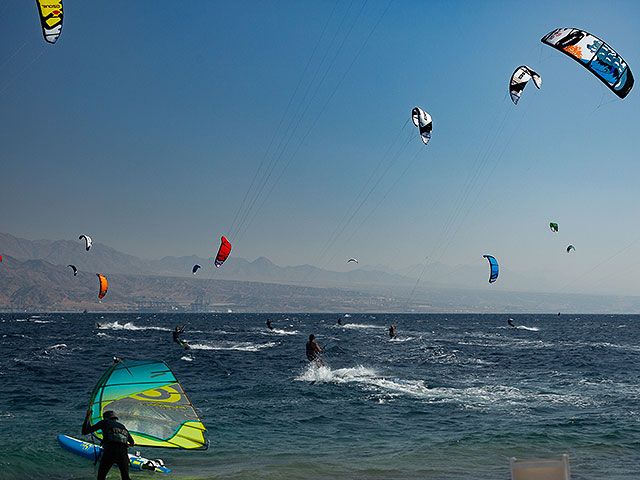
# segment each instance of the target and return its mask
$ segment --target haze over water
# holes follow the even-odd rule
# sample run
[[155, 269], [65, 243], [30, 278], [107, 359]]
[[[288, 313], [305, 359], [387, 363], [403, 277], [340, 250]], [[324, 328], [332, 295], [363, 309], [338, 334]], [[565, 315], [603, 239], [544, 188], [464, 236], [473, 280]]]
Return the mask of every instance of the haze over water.
[[[509, 457], [529, 458], [570, 454], [572, 479], [606, 478], [612, 480], [637, 478], [640, 411], [638, 317], [599, 315], [575, 316], [511, 315], [517, 328], [507, 327], [508, 315], [351, 315], [341, 327], [333, 314], [272, 315], [208, 314], [194, 315], [144, 314], [91, 315], [73, 314], [2, 314], [0, 346], [0, 479], [93, 479], [96, 473], [92, 463], [60, 449], [55, 437], [60, 433], [78, 437], [92, 387], [116, 355], [125, 361], [155, 359], [165, 360], [178, 377], [207, 428], [212, 445], [206, 453], [142, 448], [144, 456], [165, 459], [173, 478], [190, 479], [327, 479], [509, 479]], [[309, 334], [313, 332], [321, 345], [333, 338], [324, 355], [328, 368], [309, 367], [303, 351]], [[170, 329], [188, 321], [185, 338], [194, 348], [185, 352], [172, 342]], [[398, 338], [390, 342], [386, 328], [397, 321]], [[270, 317], [276, 330], [268, 331], [264, 322]]]

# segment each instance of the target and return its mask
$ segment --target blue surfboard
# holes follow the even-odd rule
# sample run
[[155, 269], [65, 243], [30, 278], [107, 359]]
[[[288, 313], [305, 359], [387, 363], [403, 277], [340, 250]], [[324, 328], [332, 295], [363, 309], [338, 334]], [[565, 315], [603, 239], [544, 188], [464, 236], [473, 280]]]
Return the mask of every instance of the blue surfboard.
[[[102, 446], [82, 441], [65, 435], [59, 434], [57, 438], [60, 444], [65, 450], [93, 461], [102, 454]], [[154, 471], [158, 472], [169, 473], [171, 470], [165, 466], [162, 460], [150, 460], [140, 456], [129, 454], [130, 466], [131, 470], [144, 471]]]

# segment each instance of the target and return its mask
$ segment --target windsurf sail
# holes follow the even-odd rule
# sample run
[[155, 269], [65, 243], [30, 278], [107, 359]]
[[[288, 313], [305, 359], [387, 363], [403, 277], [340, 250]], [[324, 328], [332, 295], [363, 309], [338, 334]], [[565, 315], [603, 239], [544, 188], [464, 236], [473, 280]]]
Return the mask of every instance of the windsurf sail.
[[[137, 446], [143, 446], [188, 449], [208, 449], [209, 442], [205, 436], [206, 429], [177, 379], [164, 361], [146, 361], [126, 362], [116, 361], [99, 380], [93, 390], [90, 401], [90, 421], [92, 425], [100, 421], [104, 411], [113, 410], [122, 424], [128, 429]], [[95, 432], [94, 435], [101, 439], [101, 433]]]

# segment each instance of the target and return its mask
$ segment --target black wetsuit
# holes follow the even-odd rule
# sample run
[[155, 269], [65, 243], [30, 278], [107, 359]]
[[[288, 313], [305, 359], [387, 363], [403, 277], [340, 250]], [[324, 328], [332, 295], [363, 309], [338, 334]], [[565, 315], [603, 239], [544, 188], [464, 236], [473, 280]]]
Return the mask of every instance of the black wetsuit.
[[273, 330], [273, 328], [271, 324], [271, 321], [269, 320], [267, 320], [266, 324], [269, 329], [272, 330]]
[[316, 348], [316, 343], [312, 341], [308, 341], [306, 345], [306, 353], [308, 360], [313, 362], [318, 360], [318, 353], [319, 353]]
[[122, 480], [130, 480], [129, 473], [129, 467], [128, 446], [134, 444], [133, 439], [124, 425], [112, 419], [104, 419], [92, 426], [88, 422], [88, 418], [86, 418], [82, 428], [82, 434], [86, 435], [100, 429], [103, 434], [103, 449], [97, 476], [98, 480], [104, 480], [111, 467], [116, 463], [119, 467]]

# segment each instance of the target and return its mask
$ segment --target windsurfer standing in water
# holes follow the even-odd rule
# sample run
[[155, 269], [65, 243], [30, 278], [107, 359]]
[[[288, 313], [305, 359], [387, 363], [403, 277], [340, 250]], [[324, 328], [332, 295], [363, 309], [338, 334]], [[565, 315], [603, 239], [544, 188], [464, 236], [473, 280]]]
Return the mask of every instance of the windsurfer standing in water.
[[319, 354], [322, 352], [323, 348], [318, 345], [313, 334], [309, 335], [309, 340], [306, 345], [306, 353], [307, 357], [310, 362], [314, 362], [319, 369], [321, 365], [322, 366], [326, 366], [325, 362], [320, 358]]
[[97, 479], [102, 480], [106, 479], [107, 474], [113, 465], [117, 464], [119, 468], [122, 480], [130, 480], [129, 473], [129, 466], [128, 447], [136, 444], [125, 426], [117, 421], [118, 419], [114, 411], [108, 410], [103, 413], [103, 420], [101, 420], [94, 425], [90, 425], [91, 408], [89, 408], [86, 413], [85, 419], [82, 428], [82, 434], [86, 435], [101, 429], [103, 437], [102, 444], [102, 450], [98, 472]]

